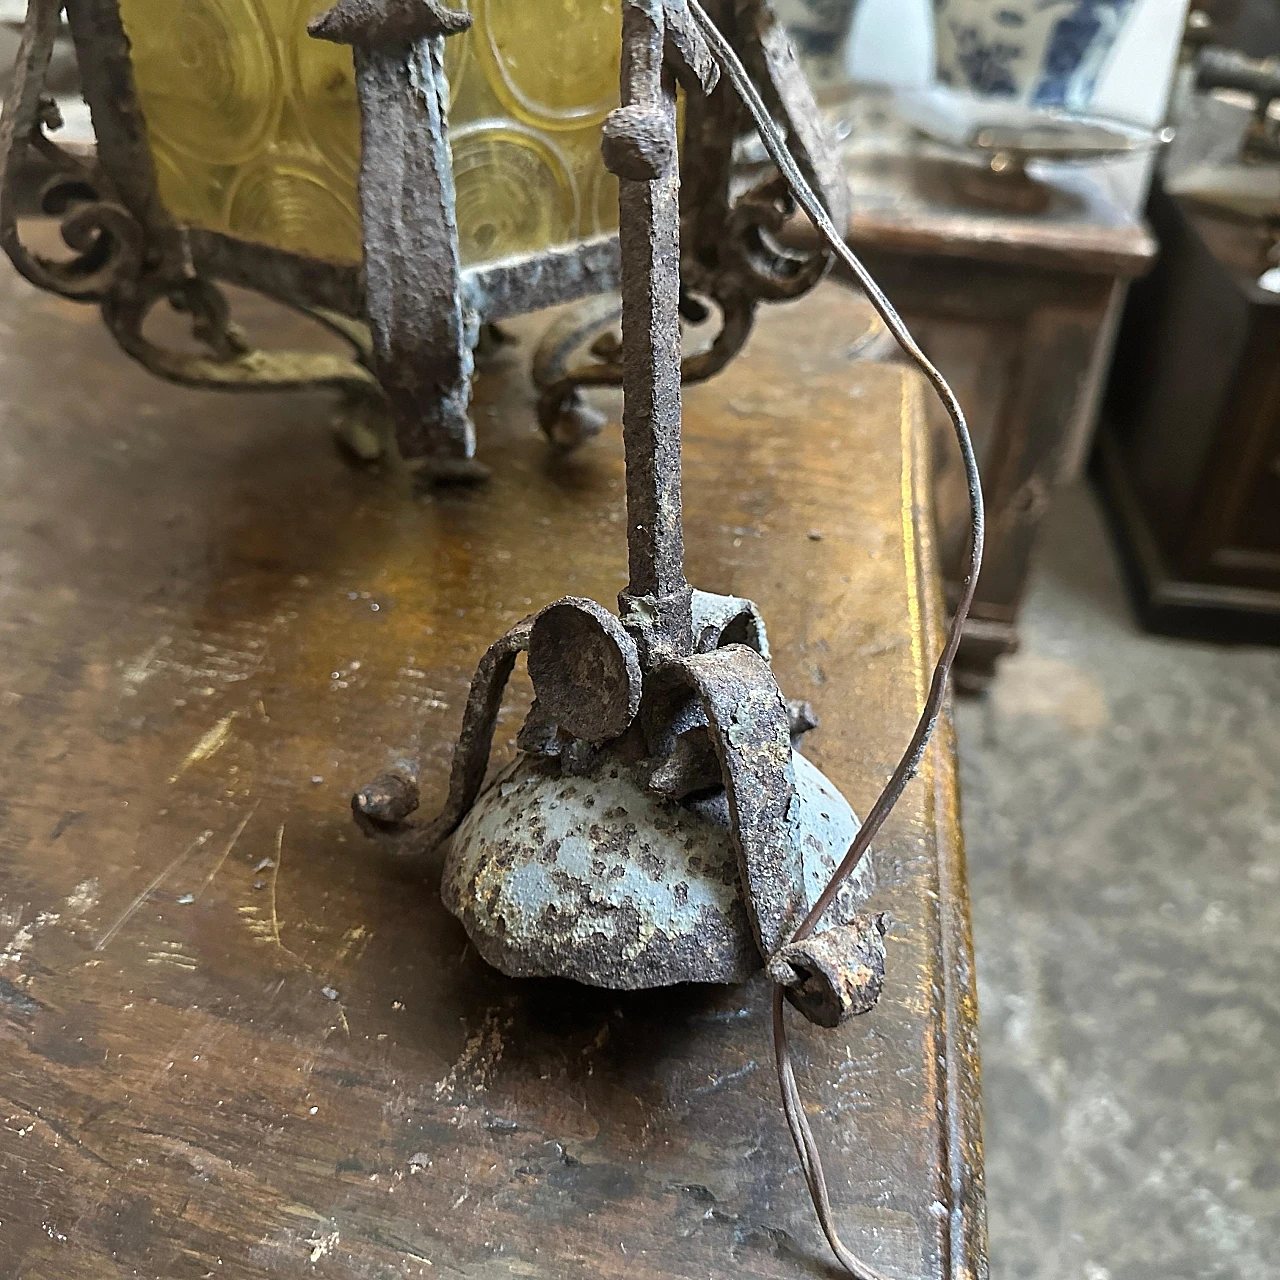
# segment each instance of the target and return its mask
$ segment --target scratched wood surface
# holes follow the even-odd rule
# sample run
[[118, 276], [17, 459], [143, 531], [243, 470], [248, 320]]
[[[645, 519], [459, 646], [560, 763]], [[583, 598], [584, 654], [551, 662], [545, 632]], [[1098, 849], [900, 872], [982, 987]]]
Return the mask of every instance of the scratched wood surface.
[[[405, 475], [348, 467], [328, 439], [323, 395], [229, 398], [171, 388], [145, 376], [114, 349], [92, 312], [35, 293], [7, 271], [0, 281], [0, 635], [0, 1274], [31, 1280], [239, 1277], [833, 1277], [779, 1109], [763, 985], [616, 995], [560, 983], [507, 980], [484, 966], [439, 901], [434, 881], [381, 855], [350, 826], [347, 795], [390, 758], [421, 751], [426, 806], [439, 800], [466, 684], [483, 646], [531, 607], [568, 592], [609, 602], [623, 582], [622, 465], [616, 427], [571, 459], [552, 458], [535, 433], [526, 365], [533, 324], [479, 381], [476, 418], [494, 480], [484, 489], [415, 498]], [[812, 699], [823, 720], [805, 748], [864, 813], [908, 736], [938, 639], [940, 612], [925, 493], [922, 388], [906, 370], [848, 359], [866, 312], [834, 285], [794, 307], [767, 310], [744, 358], [687, 399], [686, 503], [691, 577], [702, 588], [752, 595], [764, 609], [784, 690]], [[880, 1008], [841, 1033], [795, 1030], [801, 1069], [846, 1239], [898, 1280], [985, 1276], [975, 1015], [951, 733], [949, 726], [875, 848], [876, 904], [891, 914], [890, 976]], [[287, 338], [301, 323], [251, 303], [246, 321]]]

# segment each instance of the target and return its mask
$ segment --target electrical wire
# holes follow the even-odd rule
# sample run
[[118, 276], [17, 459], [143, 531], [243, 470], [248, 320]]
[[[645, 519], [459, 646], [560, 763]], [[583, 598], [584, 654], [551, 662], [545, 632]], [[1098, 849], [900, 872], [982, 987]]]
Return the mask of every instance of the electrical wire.
[[[950, 386], [913, 338], [898, 313], [834, 225], [824, 205], [811, 188], [738, 55], [697, 0], [685, 0], [714, 57], [752, 117], [764, 145], [797, 201], [839, 260], [849, 269], [888, 331], [933, 386], [951, 421], [965, 470], [970, 510], [969, 548], [962, 588], [943, 651], [938, 659], [918, 722], [900, 761], [866, 817], [835, 872], [794, 935], [793, 942], [809, 938], [850, 873], [854, 871], [920, 765], [944, 703], [947, 683], [974, 595], [983, 553], [985, 522], [979, 469], [964, 414]], [[843, 1243], [836, 1228], [819, 1152], [800, 1097], [786, 1030], [783, 987], [776, 985], [773, 992], [773, 1027], [775, 1055], [785, 1114], [821, 1228], [837, 1260], [857, 1280], [885, 1280], [884, 1276], [851, 1252]]]

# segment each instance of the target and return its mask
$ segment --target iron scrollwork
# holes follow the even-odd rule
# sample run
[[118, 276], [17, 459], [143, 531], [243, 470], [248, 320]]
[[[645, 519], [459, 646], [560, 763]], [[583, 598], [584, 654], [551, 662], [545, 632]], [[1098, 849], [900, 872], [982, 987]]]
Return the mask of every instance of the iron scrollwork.
[[[369, 457], [382, 448], [382, 424], [393, 423], [401, 454], [439, 480], [482, 477], [468, 407], [475, 346], [487, 323], [552, 304], [587, 298], [548, 333], [532, 360], [541, 423], [552, 440], [569, 447], [598, 432], [605, 419], [582, 396], [582, 387], [622, 382], [617, 333], [618, 237], [608, 229], [575, 242], [468, 267], [459, 260], [457, 209], [446, 126], [450, 90], [444, 47], [471, 19], [437, 0], [342, 0], [312, 24], [313, 35], [353, 45], [362, 127], [360, 174], [365, 265], [316, 259], [175, 219], [164, 206], [118, 0], [30, 0], [18, 62], [0, 122], [0, 245], [31, 283], [67, 298], [97, 305], [121, 348], [154, 374], [185, 385], [236, 390], [330, 387], [342, 393], [344, 436]], [[786, 250], [776, 234], [795, 210], [785, 185], [770, 171], [746, 181], [734, 147], [751, 126], [738, 100], [724, 86], [709, 95], [690, 93], [683, 105], [680, 316], [686, 324], [714, 323], [712, 339], [682, 360], [681, 379], [698, 382], [718, 372], [743, 348], [759, 302], [799, 297], [829, 268], [829, 254]], [[714, 13], [765, 91], [801, 165], [839, 222], [846, 191], [787, 38], [766, 0], [715, 0]], [[351, 355], [256, 349], [232, 321], [220, 282], [250, 288], [312, 317], [347, 340]], [[52, 140], [60, 121], [43, 83], [64, 9], [98, 143], [93, 157], [80, 157]], [[20, 236], [18, 210], [33, 157], [48, 175], [39, 192], [40, 211], [58, 217], [71, 257], [53, 260], [30, 249]], [[162, 302], [189, 318], [199, 352], [157, 344], [146, 319]]]
[[[127, 165], [108, 167], [106, 155], [119, 154], [126, 139], [120, 125], [138, 114], [127, 100], [112, 105], [119, 115], [114, 127], [102, 110], [93, 111], [100, 146], [95, 160], [85, 159], [60, 146], [49, 135], [62, 125], [56, 104], [42, 89], [62, 17], [63, 0], [30, 0], [14, 75], [0, 121], [0, 243], [20, 274], [37, 287], [71, 300], [98, 305], [108, 329], [125, 352], [156, 376], [188, 386], [232, 390], [281, 390], [320, 385], [340, 390], [348, 401], [376, 406], [383, 394], [370, 366], [370, 344], [363, 324], [328, 307], [308, 305], [292, 288], [266, 289], [343, 337], [353, 349], [350, 358], [323, 352], [263, 350], [253, 347], [231, 319], [227, 299], [212, 277], [198, 268], [189, 234], [168, 222], [160, 208], [145, 146], [131, 146]], [[24, 181], [33, 156], [46, 173], [36, 198], [40, 213], [60, 218], [60, 233], [72, 256], [56, 259], [34, 251], [23, 241], [19, 223]], [[162, 302], [188, 318], [199, 352], [160, 345], [144, 331], [149, 314]], [[101, 20], [104, 5], [68, 6], [73, 33], [98, 40], [109, 34]], [[127, 63], [127, 46], [116, 19], [117, 59]], [[95, 77], [80, 57], [87, 95]]]
[[[688, 384], [706, 380], [722, 370], [741, 350], [750, 335], [758, 303], [798, 298], [816, 285], [828, 271], [833, 258], [826, 250], [796, 251], [783, 246], [778, 235], [796, 208], [785, 181], [769, 170], [745, 186], [737, 176], [735, 146], [751, 127], [747, 112], [729, 86], [722, 84], [708, 96], [692, 95], [685, 101], [681, 203], [681, 319], [688, 325], [717, 324], [710, 341], [682, 357], [680, 379]], [[706, 7], [768, 95], [770, 110], [785, 130], [792, 153], [840, 226], [846, 219], [848, 194], [836, 155], [822, 131], [816, 105], [787, 36], [767, 0], [720, 0]], [[621, 348], [615, 331], [621, 308], [618, 299], [592, 299], [559, 319], [546, 333], [533, 359], [540, 425], [553, 443], [570, 449], [598, 432], [606, 419], [583, 396], [584, 387], [622, 384]]]

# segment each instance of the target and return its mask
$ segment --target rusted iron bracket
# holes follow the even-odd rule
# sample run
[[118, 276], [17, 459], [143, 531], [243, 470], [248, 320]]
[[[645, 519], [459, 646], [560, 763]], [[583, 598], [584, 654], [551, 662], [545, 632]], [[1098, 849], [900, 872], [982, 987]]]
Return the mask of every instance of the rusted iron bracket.
[[480, 317], [464, 305], [458, 247], [454, 181], [447, 132], [448, 85], [444, 70], [444, 40], [471, 27], [471, 15], [430, 0], [343, 0], [308, 24], [313, 37], [353, 46], [361, 119], [360, 197], [364, 244], [366, 310], [373, 335], [375, 369], [395, 411], [399, 448], [406, 460], [423, 462], [437, 479], [479, 479], [488, 473], [474, 461], [475, 433], [468, 411]]
[[[462, 729], [454, 750], [448, 797], [440, 814], [428, 825], [413, 832], [414, 842], [404, 852], [433, 849], [453, 832], [480, 792], [488, 765], [493, 735], [504, 692], [519, 653], [528, 650], [532, 619], [524, 619], [488, 648], [471, 683], [463, 718]], [[416, 771], [403, 767], [380, 776], [353, 796], [352, 809], [359, 825], [370, 834], [399, 834], [400, 823], [418, 807]]]
[[748, 913], [762, 957], [770, 958], [791, 936], [805, 914], [804, 873], [800, 846], [791, 827], [797, 790], [786, 702], [765, 659], [746, 645], [732, 644], [687, 658], [675, 666], [679, 674], [698, 695], [725, 789]]
[[[359, 186], [365, 240], [364, 267], [303, 256], [174, 219], [161, 197], [118, 0], [29, 0], [27, 26], [0, 128], [0, 243], [20, 271], [39, 287], [98, 305], [120, 346], [157, 376], [189, 385], [232, 390], [276, 390], [321, 384], [341, 392], [340, 420], [356, 425], [377, 453], [381, 423], [392, 418], [401, 450], [435, 480], [475, 479], [483, 475], [468, 410], [474, 345], [484, 322], [614, 291], [620, 272], [618, 237], [610, 234], [466, 269], [460, 266], [447, 129], [443, 42], [466, 28], [470, 16], [437, 0], [342, 0], [314, 21], [317, 36], [353, 46], [363, 133]], [[740, 104], [725, 87], [711, 88], [717, 68], [684, 5], [655, 2], [665, 63], [687, 88], [682, 151], [687, 177], [681, 203], [679, 314], [688, 322], [717, 321], [712, 339], [679, 361], [679, 377], [694, 382], [720, 371], [744, 345], [759, 301], [797, 296], [815, 283], [830, 265], [826, 251], [789, 252], [774, 235], [794, 208], [783, 184], [768, 175], [744, 192], [735, 178], [734, 141], [750, 126]], [[714, 15], [758, 77], [804, 168], [838, 218], [843, 191], [833, 153], [822, 137], [810, 94], [766, 0], [713, 0]], [[622, 381], [621, 345], [583, 315], [569, 324], [582, 341], [567, 341], [561, 325], [533, 361], [541, 423], [555, 444], [572, 447], [598, 432], [605, 418], [585, 402], [582, 387]], [[348, 358], [319, 352], [258, 350], [230, 323], [218, 282], [254, 289], [309, 314], [339, 314], [371, 331]], [[48, 137], [57, 113], [41, 92], [50, 50], [64, 6], [97, 139], [96, 157], [87, 160], [57, 147]], [[32, 155], [52, 177], [38, 197], [42, 211], [61, 217], [70, 261], [45, 259], [25, 247], [17, 231], [18, 181], [31, 173]], [[200, 352], [158, 346], [147, 333], [146, 316], [164, 302], [190, 314]]]

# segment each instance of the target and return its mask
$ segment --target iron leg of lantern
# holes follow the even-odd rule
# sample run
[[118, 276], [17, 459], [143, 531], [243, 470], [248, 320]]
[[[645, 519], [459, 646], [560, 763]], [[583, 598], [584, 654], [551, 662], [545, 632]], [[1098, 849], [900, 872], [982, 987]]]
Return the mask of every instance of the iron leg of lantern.
[[312, 35], [353, 46], [361, 117], [362, 139], [359, 185], [363, 226], [367, 311], [373, 338], [375, 370], [391, 404], [401, 453], [410, 462], [421, 462], [433, 480], [481, 479], [487, 472], [474, 460], [475, 432], [468, 412], [479, 320], [466, 305], [462, 296], [453, 174], [447, 135], [448, 84], [443, 65], [445, 39], [468, 29], [471, 15], [428, 0], [411, 8], [386, 0], [342, 0], [310, 25]]

